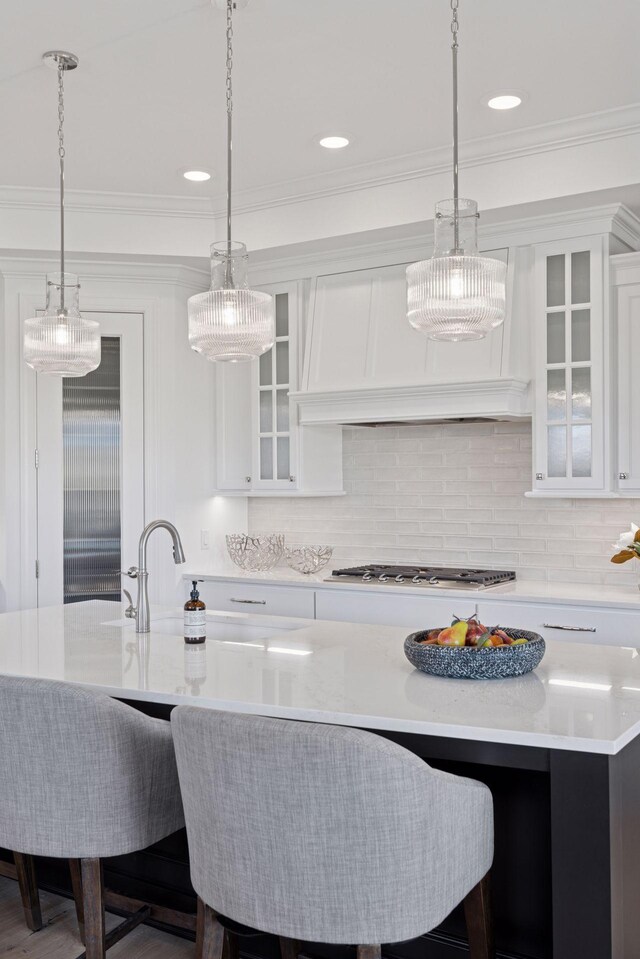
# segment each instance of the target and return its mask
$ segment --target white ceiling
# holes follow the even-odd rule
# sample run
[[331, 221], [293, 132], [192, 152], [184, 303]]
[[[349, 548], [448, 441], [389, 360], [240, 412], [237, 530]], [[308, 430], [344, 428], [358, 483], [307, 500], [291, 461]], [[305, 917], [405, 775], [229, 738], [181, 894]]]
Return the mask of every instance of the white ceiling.
[[[218, 196], [224, 185], [224, 16], [206, 0], [4, 0], [0, 5], [0, 128], [4, 132], [0, 159], [0, 184], [9, 186], [56, 187], [56, 75], [39, 63], [42, 52], [53, 47], [71, 50], [80, 57], [80, 68], [67, 78], [68, 188], [79, 190], [186, 196]], [[450, 12], [447, 0], [250, 0], [248, 7], [236, 14], [235, 145], [236, 184], [239, 190], [250, 190], [312, 176], [345, 172], [345, 168], [446, 146], [450, 141]], [[460, 0], [461, 138], [468, 140], [622, 107], [640, 101], [639, 0]], [[505, 89], [524, 91], [523, 106], [511, 112], [494, 112], [482, 104], [482, 96]], [[353, 143], [344, 151], [324, 151], [314, 143], [318, 134], [345, 133]], [[189, 184], [179, 173], [189, 167], [212, 168], [218, 177], [207, 184]]]

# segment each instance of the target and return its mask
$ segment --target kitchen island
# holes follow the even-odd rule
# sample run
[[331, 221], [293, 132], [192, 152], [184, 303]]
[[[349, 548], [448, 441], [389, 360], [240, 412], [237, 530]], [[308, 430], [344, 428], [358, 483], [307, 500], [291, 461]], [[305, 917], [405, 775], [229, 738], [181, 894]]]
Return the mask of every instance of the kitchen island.
[[[165, 716], [179, 703], [370, 729], [401, 743], [437, 767], [479, 779], [491, 787], [497, 824], [494, 887], [498, 956], [539, 959], [637, 959], [640, 950], [640, 654], [633, 648], [551, 642], [539, 668], [528, 676], [500, 681], [470, 682], [433, 678], [413, 670], [402, 649], [406, 628], [209, 613], [206, 646], [186, 647], [182, 639], [181, 613], [168, 609], [153, 611], [151, 633], [138, 637], [117, 603], [93, 602], [0, 615], [0, 673], [59, 679], [102, 690], [154, 715]], [[162, 848], [107, 864], [108, 883], [132, 894], [174, 898], [178, 909], [191, 902], [184, 838], [179, 835]], [[456, 912], [437, 931], [417, 941], [389, 946], [385, 953], [403, 959], [443, 959], [461, 955], [462, 921]], [[267, 956], [270, 944], [263, 937], [249, 941], [248, 955]], [[337, 955], [336, 950], [310, 945], [313, 955]]]

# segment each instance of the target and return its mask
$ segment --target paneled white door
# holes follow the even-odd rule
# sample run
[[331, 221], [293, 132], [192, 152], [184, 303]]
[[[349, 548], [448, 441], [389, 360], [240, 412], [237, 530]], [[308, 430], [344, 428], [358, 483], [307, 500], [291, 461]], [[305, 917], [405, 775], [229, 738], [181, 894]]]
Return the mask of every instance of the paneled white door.
[[85, 316], [99, 321], [102, 339], [102, 361], [98, 370], [84, 378], [63, 378], [37, 374], [37, 606], [47, 606], [93, 598], [100, 594], [111, 600], [119, 594], [122, 557], [136, 556], [137, 541], [144, 524], [144, 448], [143, 315], [139, 313], [84, 312]]

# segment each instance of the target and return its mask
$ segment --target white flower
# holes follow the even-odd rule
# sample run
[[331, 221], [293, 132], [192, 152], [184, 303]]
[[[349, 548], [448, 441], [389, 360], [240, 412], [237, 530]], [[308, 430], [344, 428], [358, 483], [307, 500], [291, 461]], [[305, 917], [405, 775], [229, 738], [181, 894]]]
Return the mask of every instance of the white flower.
[[614, 548], [620, 550], [629, 549], [633, 546], [635, 535], [640, 527], [633, 523], [632, 522], [630, 531], [621, 533], [618, 542], [614, 544]]

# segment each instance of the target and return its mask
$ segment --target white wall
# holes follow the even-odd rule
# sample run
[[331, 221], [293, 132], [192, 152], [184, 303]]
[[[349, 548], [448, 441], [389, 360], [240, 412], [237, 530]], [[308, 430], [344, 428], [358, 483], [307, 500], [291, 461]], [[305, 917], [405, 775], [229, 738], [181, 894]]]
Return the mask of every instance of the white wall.
[[[246, 529], [247, 506], [243, 500], [213, 498], [215, 453], [214, 406], [215, 368], [189, 349], [187, 338], [186, 297], [208, 285], [207, 275], [169, 263], [110, 262], [102, 258], [93, 262], [69, 263], [67, 268], [81, 274], [81, 306], [88, 310], [144, 312], [145, 517], [140, 517], [140, 531], [144, 522], [161, 517], [175, 522], [183, 537], [187, 563], [202, 569], [216, 562], [223, 548], [223, 534], [231, 528]], [[35, 416], [35, 374], [25, 366], [21, 353], [21, 299], [44, 296], [46, 271], [57, 268], [52, 259], [16, 257], [0, 260], [2, 320], [0, 331], [2, 386], [0, 393], [0, 606], [8, 609], [35, 606], [35, 516], [33, 455]], [[154, 602], [172, 602], [184, 593], [180, 579], [185, 568], [173, 565], [168, 537], [163, 531], [155, 532], [149, 546], [150, 594]], [[200, 529], [209, 528], [212, 542], [209, 551], [200, 550]], [[123, 568], [137, 564], [137, 556], [122, 556]]]
[[640, 563], [632, 562], [622, 567], [611, 565], [612, 544], [632, 520], [640, 524], [639, 500], [586, 500], [525, 498], [524, 493], [531, 488], [531, 428], [528, 422], [459, 424], [344, 429], [344, 471], [347, 496], [336, 499], [254, 499], [249, 503], [249, 529], [284, 531], [289, 543], [326, 543], [334, 546], [333, 567], [372, 561], [473, 566], [516, 570], [519, 579], [618, 585], [636, 584]]

